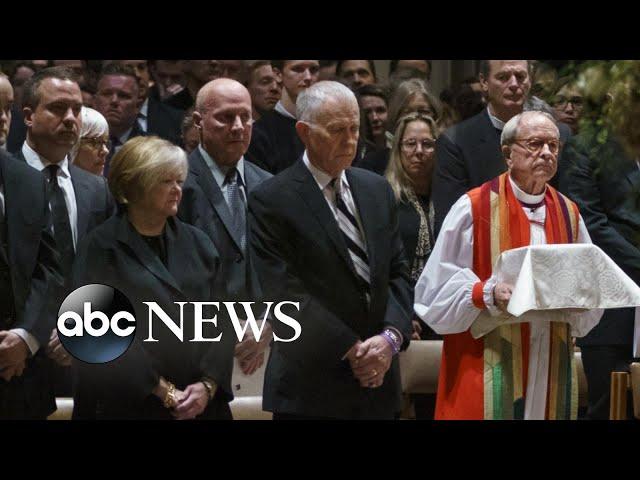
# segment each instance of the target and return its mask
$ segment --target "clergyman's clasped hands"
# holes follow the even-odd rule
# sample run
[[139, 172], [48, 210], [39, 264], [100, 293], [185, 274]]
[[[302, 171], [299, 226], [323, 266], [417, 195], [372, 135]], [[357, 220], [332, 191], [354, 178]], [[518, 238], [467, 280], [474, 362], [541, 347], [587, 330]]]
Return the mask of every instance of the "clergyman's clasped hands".
[[392, 348], [387, 340], [381, 335], [377, 335], [364, 341], [358, 341], [349, 351], [346, 356], [350, 363], [354, 376], [360, 383], [361, 387], [372, 388], [380, 387], [383, 383], [385, 374], [390, 369], [393, 353]]

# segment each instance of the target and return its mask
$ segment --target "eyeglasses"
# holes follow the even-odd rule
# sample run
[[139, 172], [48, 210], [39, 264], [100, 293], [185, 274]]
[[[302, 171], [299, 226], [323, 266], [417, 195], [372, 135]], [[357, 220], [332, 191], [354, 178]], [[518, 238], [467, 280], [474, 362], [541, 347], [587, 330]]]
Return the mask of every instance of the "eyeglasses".
[[551, 104], [552, 106], [561, 109], [565, 109], [570, 102], [575, 109], [580, 109], [583, 107], [584, 101], [583, 97], [579, 96], [575, 96], [567, 98], [561, 95], [558, 95], [552, 99]]
[[422, 150], [428, 152], [435, 150], [435, 141], [430, 139], [425, 139], [419, 142], [417, 139], [408, 139], [401, 142], [402, 148], [408, 152], [412, 153], [416, 151], [419, 143], [422, 147]]
[[557, 155], [559, 151], [560, 147], [560, 142], [557, 140], [547, 140], [536, 138], [532, 138], [530, 139], [515, 139], [514, 143], [522, 146], [528, 151], [533, 154], [539, 154], [545, 146], [543, 145], [548, 145], [550, 151], [553, 155]]
[[98, 137], [96, 138], [88, 138], [86, 137], [81, 139], [81, 142], [89, 146], [95, 150], [99, 150], [103, 147], [109, 148], [109, 141]]

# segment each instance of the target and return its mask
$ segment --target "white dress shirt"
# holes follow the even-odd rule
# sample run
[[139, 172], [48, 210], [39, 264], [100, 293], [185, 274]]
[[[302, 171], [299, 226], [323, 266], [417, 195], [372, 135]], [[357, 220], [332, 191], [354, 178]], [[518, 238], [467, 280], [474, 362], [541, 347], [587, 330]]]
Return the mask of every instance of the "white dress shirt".
[[[433, 250], [415, 288], [415, 311], [436, 333], [444, 335], [466, 332], [481, 312], [472, 302], [472, 288], [480, 279], [473, 271], [473, 219], [470, 198], [464, 194], [452, 207], [444, 222]], [[550, 343], [550, 325], [546, 322], [530, 322], [530, 342], [525, 419], [545, 419]], [[603, 310], [595, 309], [580, 313], [566, 313], [573, 337], [585, 336], [600, 320]], [[532, 222], [544, 223], [546, 216], [546, 207], [542, 205], [533, 211], [523, 207], [525, 213], [531, 221], [530, 244], [546, 244], [546, 234], [543, 226]], [[485, 283], [483, 293], [484, 302], [490, 314], [494, 316], [501, 312], [494, 306], [493, 289], [497, 281], [493, 275]], [[544, 194], [530, 195], [523, 191], [510, 179], [514, 194], [520, 201], [530, 204], [536, 204], [544, 200]], [[578, 243], [592, 243], [585, 225], [580, 216]]]
[[[333, 179], [330, 175], [311, 164], [305, 149], [303, 156], [303, 161], [305, 165], [309, 170], [314, 178], [335, 218], [338, 222], [338, 211], [335, 202], [335, 190], [328, 185]], [[354, 201], [349, 184], [344, 170], [340, 175], [340, 190], [342, 193], [342, 198], [346, 205], [349, 211], [353, 213], [357, 221], [366, 251], [367, 245], [363, 227], [359, 213]]]

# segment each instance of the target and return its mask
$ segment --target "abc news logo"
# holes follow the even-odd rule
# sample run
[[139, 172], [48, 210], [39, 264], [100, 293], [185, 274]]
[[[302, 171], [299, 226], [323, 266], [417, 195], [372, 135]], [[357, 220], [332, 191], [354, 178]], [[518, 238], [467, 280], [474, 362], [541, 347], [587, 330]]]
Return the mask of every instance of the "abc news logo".
[[[58, 312], [57, 330], [60, 341], [69, 354], [79, 360], [89, 363], [105, 363], [115, 360], [125, 353], [134, 341], [136, 332], [136, 313], [131, 302], [122, 292], [111, 286], [99, 284], [90, 284], [79, 288], [67, 296]], [[206, 324], [217, 326], [217, 314], [206, 318], [204, 312], [205, 307], [221, 308], [219, 302], [175, 302], [180, 308], [180, 318], [178, 324], [155, 302], [141, 302], [147, 306], [148, 336], [142, 342], [159, 342], [154, 337], [153, 326], [157, 321], [171, 332], [180, 342], [184, 342], [184, 306], [188, 303], [193, 306], [194, 318], [194, 335], [188, 342], [219, 342], [222, 338], [222, 333], [215, 337], [206, 337], [203, 330]], [[243, 307], [246, 321], [241, 320], [236, 310], [236, 302], [222, 302], [231, 321], [238, 341], [242, 341], [248, 328], [251, 328], [254, 337], [259, 340], [267, 317], [273, 309], [273, 317], [294, 330], [291, 338], [280, 338], [274, 333], [274, 341], [289, 342], [297, 340], [301, 334], [301, 326], [296, 320], [282, 312], [284, 306], [293, 306], [299, 312], [299, 302], [264, 302], [265, 309], [260, 327], [256, 320], [252, 306], [255, 302], [237, 302]]]

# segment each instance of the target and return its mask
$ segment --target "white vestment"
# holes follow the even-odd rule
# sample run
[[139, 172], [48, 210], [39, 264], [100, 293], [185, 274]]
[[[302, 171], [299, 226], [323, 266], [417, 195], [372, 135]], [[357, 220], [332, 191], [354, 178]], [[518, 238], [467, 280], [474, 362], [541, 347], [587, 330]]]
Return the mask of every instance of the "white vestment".
[[[438, 334], [445, 335], [466, 332], [481, 312], [472, 302], [472, 288], [480, 279], [473, 271], [473, 218], [470, 198], [465, 193], [452, 207], [445, 219], [433, 250], [415, 288], [415, 301], [414, 308], [417, 315]], [[530, 340], [525, 419], [545, 419], [550, 347], [550, 324], [546, 322], [530, 323]], [[582, 313], [566, 312], [566, 320], [571, 326], [572, 336], [584, 337], [599, 321], [603, 313], [603, 309], [594, 309]], [[531, 222], [530, 245], [546, 244], [546, 235], [543, 227], [546, 216], [546, 208], [544, 204], [533, 211], [529, 208], [522, 207]], [[483, 298], [489, 312], [493, 316], [501, 314], [493, 302], [493, 289], [497, 280], [492, 276], [486, 281], [483, 291]], [[513, 192], [520, 201], [529, 204], [538, 204], [544, 200], [544, 194], [530, 195], [521, 190], [509, 176]], [[592, 243], [585, 225], [580, 216], [578, 243]]]

